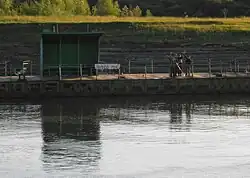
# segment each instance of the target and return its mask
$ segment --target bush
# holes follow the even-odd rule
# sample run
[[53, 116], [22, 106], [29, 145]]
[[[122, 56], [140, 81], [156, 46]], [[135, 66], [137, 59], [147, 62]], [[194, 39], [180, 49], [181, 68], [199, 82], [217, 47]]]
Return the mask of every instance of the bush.
[[138, 5], [131, 11], [133, 12], [133, 16], [139, 17], [142, 16], [142, 11]]
[[149, 9], [146, 10], [146, 15], [145, 16], [149, 17], [153, 16], [153, 15]]

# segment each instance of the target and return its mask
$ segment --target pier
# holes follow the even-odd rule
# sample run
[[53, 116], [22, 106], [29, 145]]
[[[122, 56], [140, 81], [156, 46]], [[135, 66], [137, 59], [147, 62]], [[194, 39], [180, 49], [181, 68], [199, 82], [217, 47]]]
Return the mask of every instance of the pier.
[[185, 76], [184, 72], [179, 76], [171, 76], [170, 72], [173, 65], [169, 59], [173, 54], [167, 55], [165, 59], [153, 60], [147, 59], [139, 61], [131, 58], [112, 64], [106, 63], [100, 59], [100, 39], [103, 33], [90, 32], [78, 33], [69, 32], [65, 33], [46, 31], [41, 34], [40, 47], [40, 59], [39, 63], [32, 61], [25, 60], [21, 61], [3, 61], [0, 66], [0, 99], [26, 98], [74, 97], [103, 96], [153, 95], [208, 94], [243, 93], [250, 93], [250, 83], [249, 66], [248, 61], [243, 61], [238, 59], [219, 61], [212, 59], [197, 62], [192, 58], [190, 75]]

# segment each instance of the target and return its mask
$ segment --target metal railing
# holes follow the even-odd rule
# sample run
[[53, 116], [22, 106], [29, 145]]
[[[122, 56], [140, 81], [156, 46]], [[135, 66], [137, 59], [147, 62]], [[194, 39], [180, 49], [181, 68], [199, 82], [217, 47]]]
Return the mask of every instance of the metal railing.
[[[219, 73], [223, 75], [227, 75], [228, 73], [232, 73], [236, 75], [240, 74], [250, 75], [250, 65], [249, 61], [237, 59], [229, 60], [204, 59], [206, 60], [197, 60], [192, 62], [192, 73], [206, 73], [209, 77], [213, 77], [215, 74]], [[120, 74], [155, 74], [159, 73], [163, 74], [168, 74], [170, 71], [170, 64], [169, 60], [156, 60], [144, 59], [146, 60], [138, 59], [132, 60], [122, 60], [117, 62], [121, 65]], [[96, 76], [94, 65], [86, 65], [82, 64], [78, 65], [64, 65], [44, 66], [43, 77], [54, 78], [61, 80], [67, 78], [73, 77], [82, 79], [83, 77], [90, 76]], [[0, 64], [0, 76], [11, 76], [15, 74], [15, 70], [10, 62], [7, 61]], [[40, 75], [39, 66], [31, 63], [32, 64], [26, 64], [27, 72], [26, 70], [27, 75]], [[99, 75], [103, 75], [108, 74], [113, 75], [117, 75], [120, 73], [115, 70], [105, 70], [97, 73]], [[31, 65], [28, 68], [27, 65]], [[119, 76], [116, 77], [119, 78]]]

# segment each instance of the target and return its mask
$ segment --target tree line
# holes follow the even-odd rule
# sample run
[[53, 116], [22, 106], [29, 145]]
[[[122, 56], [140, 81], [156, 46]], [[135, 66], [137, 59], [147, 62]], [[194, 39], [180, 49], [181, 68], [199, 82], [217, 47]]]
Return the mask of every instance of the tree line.
[[152, 14], [155, 16], [177, 16], [184, 17], [182, 16], [195, 17], [229, 17], [250, 16], [250, 0], [160, 0], [162, 1], [142, 0], [144, 1], [136, 0], [131, 1], [129, 0], [119, 0], [119, 4], [117, 0], [97, 0], [97, 4], [95, 0], [22, 0], [22, 3], [14, 3], [19, 0], [0, 0], [0, 14], [5, 15], [76, 15], [98, 15], [102, 16], [106, 15], [119, 16], [152, 16]]
[[0, 15], [24, 15], [35, 16], [42, 15], [40, 16], [60, 15], [68, 15], [101, 16], [133, 16], [137, 17], [144, 16], [151, 16], [153, 15], [149, 9], [147, 9], [144, 11], [137, 5], [133, 6], [131, 5], [120, 7], [118, 1], [108, 0], [98, 0], [95, 6], [90, 6], [87, 0], [49, 0], [29, 1], [25, 1], [20, 3], [16, 3], [12, 0], [0, 0]]

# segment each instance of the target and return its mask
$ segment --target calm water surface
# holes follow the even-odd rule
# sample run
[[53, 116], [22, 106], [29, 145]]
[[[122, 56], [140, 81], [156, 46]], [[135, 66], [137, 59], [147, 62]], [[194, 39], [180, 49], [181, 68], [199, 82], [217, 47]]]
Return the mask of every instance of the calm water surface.
[[114, 99], [105, 98], [99, 99], [61, 99], [31, 103], [2, 103], [0, 107], [1, 111], [0, 120], [0, 177], [34, 177], [38, 178], [49, 177], [150, 177], [154, 178], [163, 177], [190, 178], [199, 177], [250, 177], [250, 100], [245, 97], [227, 97], [214, 98], [208, 97], [187, 97], [120, 98]]

